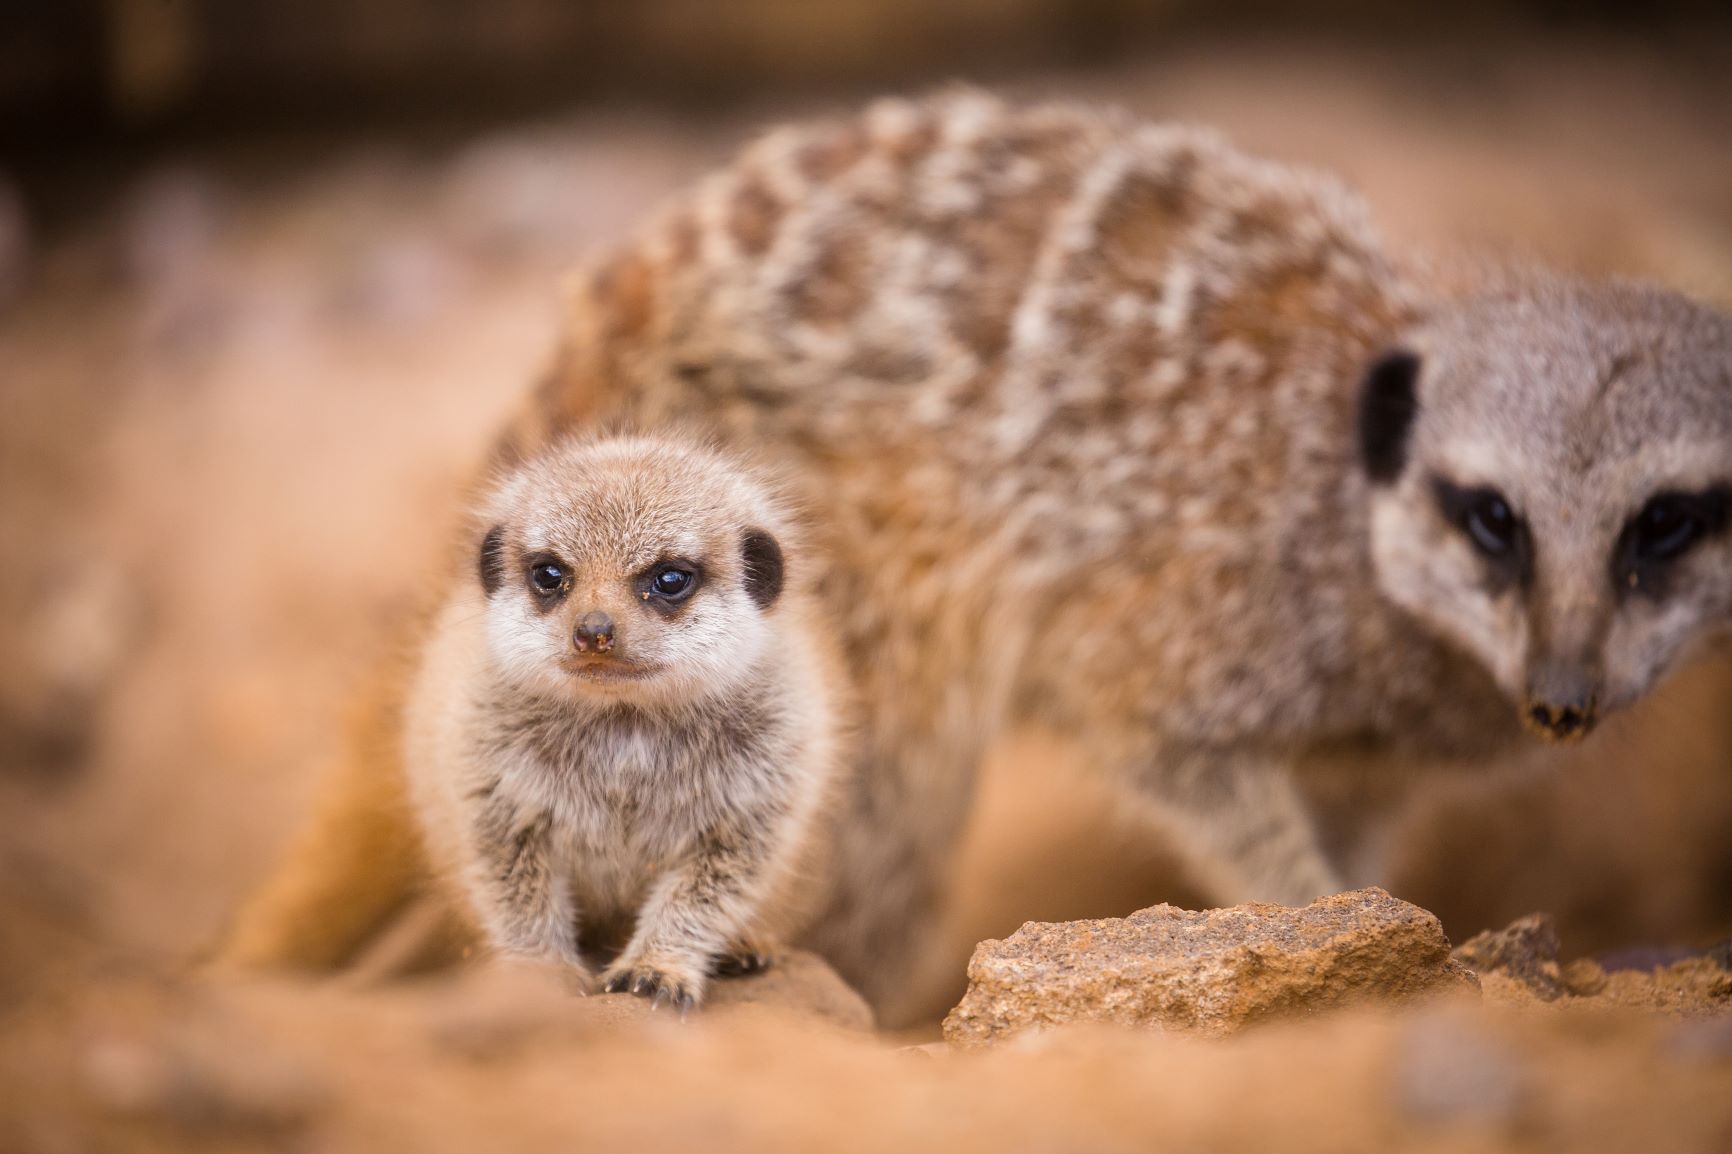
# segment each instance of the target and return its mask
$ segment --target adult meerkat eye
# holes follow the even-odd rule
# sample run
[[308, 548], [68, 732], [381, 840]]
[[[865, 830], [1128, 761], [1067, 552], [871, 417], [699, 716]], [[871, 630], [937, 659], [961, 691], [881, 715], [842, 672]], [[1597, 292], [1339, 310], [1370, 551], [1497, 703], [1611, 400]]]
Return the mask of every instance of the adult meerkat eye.
[[1515, 559], [1522, 550], [1525, 531], [1521, 520], [1505, 497], [1495, 489], [1484, 487], [1461, 487], [1440, 478], [1433, 481], [1437, 499], [1446, 519], [1458, 527], [1482, 555], [1495, 560]]
[[1494, 492], [1489, 492], [1479, 496], [1469, 508], [1466, 514], [1465, 525], [1469, 535], [1477, 547], [1490, 556], [1503, 557], [1515, 549], [1520, 525], [1504, 497]]
[[1652, 497], [1626, 523], [1613, 554], [1613, 582], [1619, 589], [1636, 591], [1659, 598], [1667, 594], [1669, 564], [1692, 550], [1699, 542], [1732, 529], [1732, 485], [1718, 485], [1699, 492], [1662, 492]]
[[568, 574], [560, 563], [552, 559], [541, 559], [532, 563], [529, 569], [529, 581], [534, 591], [542, 597], [551, 598], [562, 594], [568, 586]]
[[1708, 524], [1695, 502], [1688, 498], [1675, 495], [1661, 495], [1650, 500], [1635, 518], [1633, 544], [1636, 559], [1641, 562], [1668, 561], [1687, 551], [1702, 535]]

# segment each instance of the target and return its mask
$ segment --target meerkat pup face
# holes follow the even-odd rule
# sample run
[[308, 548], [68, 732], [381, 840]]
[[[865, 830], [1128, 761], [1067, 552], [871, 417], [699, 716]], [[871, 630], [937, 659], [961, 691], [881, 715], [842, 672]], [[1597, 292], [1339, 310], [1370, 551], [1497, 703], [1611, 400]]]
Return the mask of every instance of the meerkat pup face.
[[749, 674], [771, 643], [771, 619], [782, 591], [784, 515], [752, 477], [709, 450], [673, 441], [617, 438], [559, 443], [506, 477], [490, 497], [477, 554], [490, 649], [502, 674], [527, 690], [585, 701], [676, 699], [694, 702], [727, 690]]
[[1371, 366], [1360, 401], [1361, 452], [1372, 487], [1371, 550], [1381, 588], [1393, 601], [1482, 660], [1538, 732], [1555, 740], [1581, 737], [1604, 713], [1637, 701], [1695, 642], [1732, 624], [1732, 321], [1674, 295], [1637, 286], [1552, 287], [1532, 295], [1478, 301], [1437, 322]]

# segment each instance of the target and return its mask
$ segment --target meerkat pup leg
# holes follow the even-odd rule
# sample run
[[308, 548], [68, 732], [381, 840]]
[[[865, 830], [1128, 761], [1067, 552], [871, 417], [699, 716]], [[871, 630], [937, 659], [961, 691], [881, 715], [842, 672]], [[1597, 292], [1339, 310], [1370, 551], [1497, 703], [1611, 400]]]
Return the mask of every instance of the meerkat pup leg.
[[466, 879], [475, 905], [492, 938], [507, 958], [551, 962], [569, 968], [580, 987], [587, 987], [589, 975], [579, 945], [577, 918], [564, 863], [555, 844], [553, 820], [548, 813], [527, 810], [497, 793], [478, 813], [475, 824], [475, 859]]
[[709, 835], [693, 858], [668, 874], [652, 889], [640, 914], [635, 934], [602, 978], [605, 990], [652, 997], [657, 1005], [670, 1004], [684, 1014], [702, 1000], [709, 975], [733, 945], [744, 937], [765, 886], [765, 858], [772, 856], [765, 835], [739, 830]]
[[1205, 750], [1188, 752], [1166, 762], [1152, 796], [1146, 786], [1138, 791], [1151, 800], [1153, 817], [1170, 832], [1203, 882], [1215, 890], [1223, 902], [1269, 901], [1297, 907], [1344, 888], [1342, 878], [1324, 852], [1314, 821], [1291, 775], [1291, 768], [1281, 760], [1238, 751]]

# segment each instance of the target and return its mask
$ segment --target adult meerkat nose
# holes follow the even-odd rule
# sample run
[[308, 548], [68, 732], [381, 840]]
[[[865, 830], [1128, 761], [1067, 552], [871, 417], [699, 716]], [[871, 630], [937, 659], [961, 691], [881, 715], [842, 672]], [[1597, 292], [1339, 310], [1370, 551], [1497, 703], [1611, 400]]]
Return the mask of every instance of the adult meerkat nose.
[[1583, 670], [1553, 666], [1538, 671], [1530, 683], [1524, 719], [1530, 727], [1549, 740], [1568, 741], [1584, 737], [1592, 730], [1597, 720], [1597, 689], [1592, 679]]
[[573, 646], [579, 653], [608, 653], [614, 644], [614, 625], [608, 614], [598, 611], [591, 611], [583, 616], [576, 624], [573, 631]]

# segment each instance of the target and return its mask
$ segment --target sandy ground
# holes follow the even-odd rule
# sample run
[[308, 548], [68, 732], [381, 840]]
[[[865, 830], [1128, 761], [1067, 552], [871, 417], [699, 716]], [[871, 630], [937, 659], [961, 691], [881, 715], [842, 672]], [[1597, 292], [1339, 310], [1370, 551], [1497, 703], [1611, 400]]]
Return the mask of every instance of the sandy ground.
[[[1115, 1149], [1162, 1137], [1233, 1150], [1279, 1133], [1302, 1149], [1497, 1148], [1535, 1134], [1583, 1148], [1725, 1148], [1732, 1139], [1732, 1040], [1616, 1018], [1594, 1026], [1452, 1010], [1435, 1019], [1354, 1018], [1203, 1050], [1172, 1040], [1089, 1035], [968, 1062], [895, 1053], [881, 1043], [767, 1022], [729, 1033], [625, 1038], [598, 1071], [582, 1038], [539, 1035], [495, 1061], [449, 1053], [418, 1024], [457, 994], [200, 990], [160, 979], [205, 948], [304, 812], [346, 697], [386, 646], [451, 521], [455, 486], [550, 347], [558, 272], [767, 120], [797, 107], [706, 122], [594, 111], [452, 141], [256, 142], [91, 178], [84, 211], [35, 228], [0, 182], [0, 884], [0, 1008], [15, 1016], [4, 1055], [41, 1114], [17, 1149], [83, 1149], [108, 1140], [186, 1149], [186, 1133], [135, 1124], [102, 1038], [212, 1028], [216, 1053], [258, 1051], [288, 1119], [198, 1132], [214, 1148], [273, 1148], [323, 1134], [319, 1149], [363, 1148], [392, 1126], [420, 1149], [485, 1149], [502, 1129], [533, 1150], [580, 1132], [613, 1149], [641, 1111], [669, 1119], [641, 1150], [707, 1133], [722, 1149], [909, 1141]], [[1254, 54], [1028, 81], [1022, 91], [1112, 99], [1154, 116], [1210, 122], [1261, 153], [1338, 170], [1364, 191], [1394, 242], [1441, 251], [1528, 255], [1578, 270], [1647, 275], [1732, 306], [1732, 98], [1679, 82], [1662, 61], [1609, 50], [1525, 51], [1467, 68], [1361, 56]], [[1539, 908], [1556, 914], [1568, 953], [1706, 943], [1732, 930], [1732, 661], [1709, 657], [1583, 750], [1482, 776], [1429, 775], [1389, 828], [1387, 885], [1438, 913], [1455, 940]], [[969, 946], [1029, 918], [1096, 916], [1200, 896], [1052, 734], [1011, 742], [995, 761], [968, 845], [932, 1009], [954, 1001]], [[1411, 1038], [1442, 1030], [1449, 1045], [1487, 1048], [1539, 1096], [1434, 1132], [1385, 1083]], [[1356, 809], [1385, 804], [1390, 784], [1336, 765], [1317, 769], [1318, 796]]]

